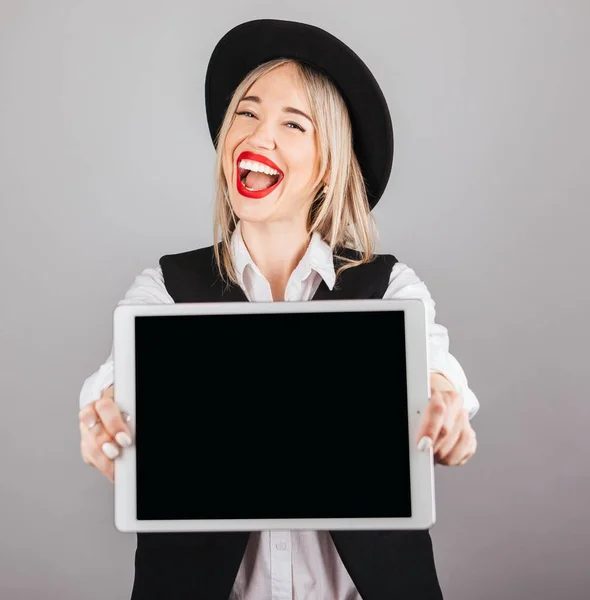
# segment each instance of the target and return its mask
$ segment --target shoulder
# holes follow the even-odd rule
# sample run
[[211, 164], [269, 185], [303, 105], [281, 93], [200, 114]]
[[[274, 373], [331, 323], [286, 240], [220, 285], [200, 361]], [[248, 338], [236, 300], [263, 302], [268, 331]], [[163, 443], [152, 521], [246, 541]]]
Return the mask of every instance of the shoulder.
[[168, 292], [175, 302], [196, 302], [215, 301], [223, 294], [218, 288], [224, 284], [215, 258], [214, 245], [201, 248], [175, 254], [164, 255], [159, 260], [162, 271], [164, 280]]
[[[349, 273], [355, 280], [366, 280], [373, 279], [381, 282], [383, 298], [398, 298], [411, 297], [420, 298], [428, 302], [434, 303], [429, 290], [424, 282], [412, 268], [392, 254], [386, 253], [374, 254], [372, 261], [356, 266], [343, 274]], [[349, 249], [344, 249], [335, 254], [335, 264], [339, 257], [355, 260], [361, 258], [361, 252]]]
[[[370, 261], [356, 266], [355, 269], [360, 269], [370, 271], [385, 271], [390, 270], [398, 263], [398, 259], [392, 254], [377, 253], [372, 256]], [[356, 250], [348, 248], [340, 248], [334, 252], [334, 260], [336, 264], [342, 259], [349, 260], [360, 260], [362, 257], [362, 253]]]
[[215, 259], [214, 246], [209, 246], [174, 254], [169, 254], [162, 256], [159, 260], [159, 265], [163, 272], [163, 276], [167, 283], [175, 279], [185, 278], [187, 277], [194, 278], [195, 276], [209, 280], [218, 278], [219, 274]]
[[[423, 283], [412, 268], [405, 263], [398, 260], [395, 255], [388, 253], [375, 253], [370, 262], [362, 264], [355, 268], [364, 268], [369, 271], [377, 271], [388, 274], [391, 282], [395, 280], [400, 284], [407, 283]], [[346, 248], [338, 251], [335, 255], [335, 262], [341, 257], [349, 259], [356, 260], [360, 259], [362, 255], [358, 251]]]
[[383, 298], [418, 298], [434, 306], [434, 301], [426, 284], [413, 268], [402, 262], [397, 262], [391, 270], [389, 278], [389, 283]]
[[361, 252], [349, 248], [337, 249], [334, 253], [334, 266], [337, 276], [334, 288], [341, 297], [347, 297], [382, 298], [389, 284], [392, 268], [397, 261], [396, 257], [390, 254], [374, 254], [369, 261], [358, 264], [348, 265], [349, 261], [361, 260], [363, 256]]
[[209, 263], [214, 257], [214, 247], [213, 245], [179, 253], [163, 255], [159, 260], [160, 267], [174, 265], [189, 265], [197, 263]]

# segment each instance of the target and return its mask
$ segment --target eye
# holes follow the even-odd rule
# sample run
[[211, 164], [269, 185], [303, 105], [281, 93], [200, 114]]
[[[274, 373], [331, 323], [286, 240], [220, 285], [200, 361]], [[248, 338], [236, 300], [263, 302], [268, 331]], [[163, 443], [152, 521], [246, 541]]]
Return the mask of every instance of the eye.
[[[299, 123], [292, 122], [288, 122], [287, 121], [286, 126], [291, 129], [297, 129], [303, 133], [305, 132], [305, 129], [298, 124]], [[240, 115], [248, 116], [253, 118], [257, 118], [254, 114], [249, 111], [236, 111], [236, 115]]]
[[[299, 124], [292, 122], [288, 122], [287, 125], [288, 126], [292, 126], [297, 129], [298, 129], [302, 132], [306, 132], [305, 131]], [[290, 128], [292, 127], [288, 127]]]

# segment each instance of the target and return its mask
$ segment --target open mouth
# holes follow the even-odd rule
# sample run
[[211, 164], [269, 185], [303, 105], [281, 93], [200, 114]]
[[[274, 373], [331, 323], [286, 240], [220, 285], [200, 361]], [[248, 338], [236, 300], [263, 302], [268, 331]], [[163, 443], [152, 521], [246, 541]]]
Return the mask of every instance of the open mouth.
[[250, 198], [261, 198], [266, 196], [276, 189], [284, 177], [283, 172], [269, 159], [261, 155], [249, 152], [242, 152], [238, 158], [237, 163], [237, 189], [240, 194]]

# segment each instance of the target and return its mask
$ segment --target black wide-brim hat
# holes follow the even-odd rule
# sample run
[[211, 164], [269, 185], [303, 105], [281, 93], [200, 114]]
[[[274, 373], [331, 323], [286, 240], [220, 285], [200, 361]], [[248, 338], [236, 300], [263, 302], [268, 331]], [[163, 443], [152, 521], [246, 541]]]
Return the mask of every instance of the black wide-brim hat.
[[335, 36], [317, 27], [306, 24], [283, 20], [262, 19], [246, 22], [235, 27], [223, 36], [214, 49], [207, 70], [205, 84], [205, 102], [208, 125], [214, 144], [233, 93], [239, 84], [252, 69], [268, 61], [279, 58], [292, 58], [311, 65], [329, 77], [339, 90], [348, 108], [353, 130], [353, 147], [364, 177], [370, 206], [374, 208], [386, 188], [391, 172], [393, 161], [394, 137], [390, 113], [382, 91], [370, 70], [357, 54]]

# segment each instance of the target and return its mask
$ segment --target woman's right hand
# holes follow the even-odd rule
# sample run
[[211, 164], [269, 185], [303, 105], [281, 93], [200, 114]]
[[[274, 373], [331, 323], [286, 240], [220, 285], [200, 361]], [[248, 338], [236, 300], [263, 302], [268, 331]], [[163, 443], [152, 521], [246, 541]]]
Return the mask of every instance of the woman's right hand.
[[131, 431], [127, 425], [124, 415], [114, 401], [114, 389], [112, 384], [102, 392], [100, 399], [86, 406], [80, 411], [79, 416], [81, 439], [81, 454], [85, 463], [95, 467], [112, 482], [114, 482], [114, 460], [120, 453], [122, 448], [129, 447], [132, 443]]

